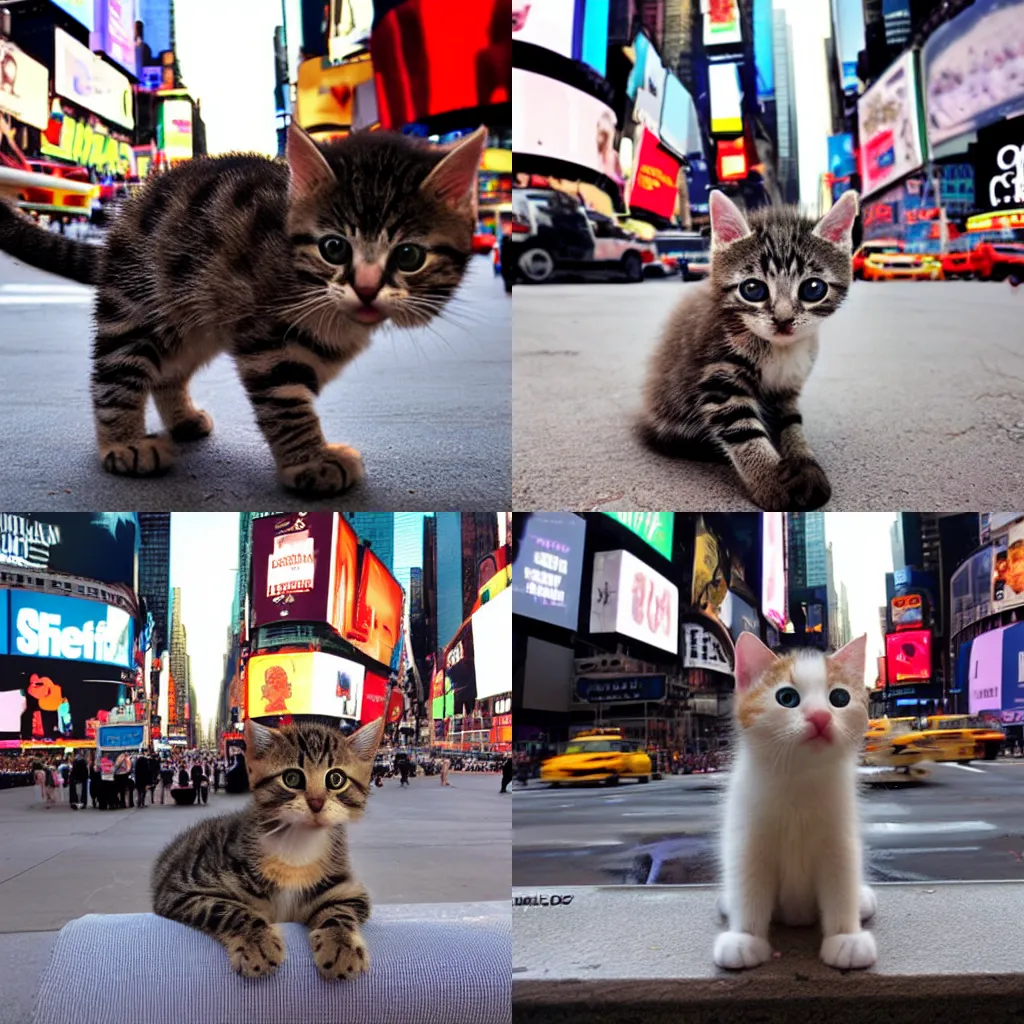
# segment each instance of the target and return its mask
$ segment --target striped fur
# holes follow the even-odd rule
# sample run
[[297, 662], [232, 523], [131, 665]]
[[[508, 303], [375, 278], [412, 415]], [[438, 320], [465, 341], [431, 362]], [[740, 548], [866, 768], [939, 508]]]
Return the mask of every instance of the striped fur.
[[[189, 442], [210, 434], [214, 422], [189, 396], [192, 374], [223, 351], [233, 355], [260, 428], [274, 454], [281, 483], [303, 494], [339, 494], [365, 475], [356, 449], [326, 442], [313, 404], [323, 387], [370, 344], [375, 328], [386, 320], [399, 327], [420, 327], [440, 315], [461, 281], [470, 260], [475, 219], [473, 192], [486, 133], [483, 128], [453, 147], [439, 148], [388, 132], [361, 133], [320, 147], [295, 126], [289, 132], [287, 163], [249, 154], [196, 159], [152, 180], [122, 208], [103, 247], [88, 246], [42, 231], [7, 207], [0, 208], [0, 248], [37, 267], [97, 285], [92, 389], [101, 464], [112, 473], [145, 477], [167, 471], [174, 460], [174, 442]], [[146, 435], [145, 409], [151, 395], [169, 435]], [[348, 257], [332, 263], [320, 252], [323, 238], [338, 238]], [[399, 266], [403, 245], [426, 254], [422, 267]]]
[[[850, 235], [857, 208], [855, 194], [847, 193], [817, 225], [790, 208], [771, 207], [746, 217], [717, 191], [712, 194], [712, 256], [709, 280], [689, 289], [669, 321], [649, 366], [640, 431], [650, 447], [686, 458], [731, 462], [753, 501], [765, 510], [811, 509], [825, 505], [831, 494], [829, 481], [804, 438], [798, 398], [818, 353], [818, 325], [841, 305], [851, 281]], [[818, 301], [801, 301], [800, 285], [812, 279], [825, 282], [828, 292]], [[743, 298], [742, 286], [759, 281], [767, 290], [765, 298], [756, 302]]]
[[[383, 731], [384, 718], [367, 724], [345, 739], [337, 729], [311, 721], [270, 729], [249, 721], [246, 727], [252, 805], [240, 812], [203, 821], [179, 835], [158, 857], [151, 877], [155, 913], [208, 933], [224, 945], [234, 970], [252, 978], [272, 973], [284, 960], [284, 946], [276, 924], [289, 920], [304, 923], [310, 928], [310, 943], [319, 973], [326, 978], [351, 978], [368, 969], [370, 959], [358, 928], [369, 917], [370, 901], [366, 889], [353, 876], [347, 852], [346, 823], [358, 819], [365, 809], [374, 757]], [[284, 784], [285, 774], [300, 771], [304, 789]], [[327, 783], [335, 769], [344, 773], [343, 789], [333, 788]]]

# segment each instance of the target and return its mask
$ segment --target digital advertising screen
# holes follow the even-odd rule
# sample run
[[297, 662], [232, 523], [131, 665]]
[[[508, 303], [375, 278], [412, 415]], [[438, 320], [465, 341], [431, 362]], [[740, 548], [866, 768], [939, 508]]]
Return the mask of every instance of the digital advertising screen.
[[247, 665], [247, 717], [256, 718], [284, 715], [320, 715], [340, 718], [359, 719], [362, 705], [364, 679], [366, 672], [362, 665], [339, 656], [322, 652], [303, 652], [256, 655], [250, 658]]
[[659, 134], [661, 143], [681, 158], [694, 151], [698, 152], [702, 149], [699, 124], [694, 102], [689, 92], [674, 75], [668, 74], [665, 79], [663, 104], [660, 117]]
[[922, 629], [890, 634], [886, 638], [886, 657], [890, 685], [908, 681], [923, 681], [931, 678], [932, 672], [931, 647], [931, 631]]
[[[758, 100], [769, 100], [774, 98], [774, 47], [773, 4], [772, 0], [754, 0], [753, 13], [753, 43], [757, 90]], [[854, 0], [858, 5], [861, 0]]]
[[[654, 48], [647, 36], [641, 33], [636, 36], [633, 43], [634, 57], [634, 62], [627, 80], [626, 90], [628, 98], [633, 99], [639, 90], [645, 87], [645, 77], [649, 54]], [[660, 63], [660, 59], [655, 54], [655, 58]]]
[[762, 514], [762, 613], [769, 622], [779, 630], [784, 630], [787, 620], [787, 587], [785, 575], [785, 530], [784, 513], [767, 512]]
[[1002, 629], [1002, 688], [1000, 709], [1003, 713], [1003, 720], [1010, 719], [1015, 722], [1024, 721], [1024, 623], [1016, 623]]
[[705, 46], [734, 45], [742, 42], [739, 5], [737, 0], [709, 0], [701, 6], [707, 9], [703, 16], [703, 42]]
[[967, 199], [968, 188], [972, 207], [977, 190], [977, 208], [994, 212], [1019, 210], [1024, 204], [1024, 116], [1018, 116], [979, 130], [975, 144], [973, 165], [962, 165], [971, 173], [969, 184], [964, 176], [962, 180], [964, 194], [956, 199]]
[[299, 125], [309, 132], [343, 129], [351, 129], [355, 121], [358, 87], [373, 80], [374, 70], [372, 60], [355, 60], [342, 64], [332, 64], [325, 58], [315, 57], [304, 61], [298, 66], [295, 109], [295, 117]]
[[674, 512], [607, 512], [602, 513], [614, 519], [648, 544], [671, 562], [674, 530]]
[[735, 139], [720, 139], [715, 141], [716, 159], [716, 166], [719, 179], [724, 181], [740, 179], [746, 177], [749, 167], [745, 139], [741, 136]]
[[49, 72], [45, 65], [31, 58], [12, 42], [0, 36], [0, 67], [6, 69], [8, 75], [12, 75], [16, 88], [0, 89], [0, 112], [8, 113], [19, 121], [45, 131], [49, 121]]
[[186, 99], [166, 99], [161, 102], [158, 124], [158, 146], [170, 160], [184, 160], [191, 159], [193, 155], [193, 115], [192, 104]]
[[1024, 604], [1024, 521], [1020, 521], [999, 532], [994, 532], [992, 536], [993, 567], [992, 584], [992, 611], [995, 613]]
[[1003, 639], [1005, 628], [991, 630], [976, 637], [971, 644], [968, 681], [969, 689], [969, 714], [976, 714], [983, 711], [998, 710], [1003, 707], [1002, 687], [1003, 675]]
[[833, 177], [832, 196], [834, 201], [844, 192], [850, 189], [850, 177], [857, 171], [853, 137], [851, 133], [842, 133], [828, 137], [828, 151], [829, 173]]
[[[639, 123], [647, 123], [655, 132], [659, 130], [666, 83], [668, 74], [655, 47], [648, 42], [642, 49], [644, 60], [638, 82], [638, 88], [634, 96], [634, 119]], [[640, 68], [640, 50], [637, 50], [637, 68]], [[637, 42], [646, 36], [637, 36]]]
[[444, 669], [445, 717], [455, 714], [463, 714], [472, 710], [477, 698], [474, 639], [471, 621], [466, 621], [444, 652]]
[[569, 162], [606, 175], [614, 180], [622, 180], [618, 168], [618, 156], [614, 146], [616, 126], [616, 118], [612, 108], [600, 100], [566, 84], [526, 70], [513, 68], [513, 83], [516, 99], [512, 110], [514, 152], [524, 155], [548, 157]]
[[674, 654], [678, 653], [679, 603], [678, 587], [628, 551], [620, 550], [595, 553], [589, 627], [590, 633], [620, 633]]
[[711, 133], [716, 134], [739, 134], [743, 131], [742, 114], [742, 93], [738, 65], [730, 62], [712, 64], [708, 65], [708, 74], [711, 109]]
[[512, 592], [506, 589], [478, 609], [471, 617], [476, 683], [476, 698], [480, 700], [497, 695], [511, 692], [512, 656]]
[[513, 612], [574, 631], [578, 623], [579, 598], [586, 527], [585, 520], [572, 513], [534, 513], [526, 515], [517, 559], [513, 565]]
[[530, 43], [569, 58], [574, 58], [574, 32], [576, 17], [577, 0], [545, 0], [539, 3], [535, 0], [512, 0], [512, 17], [511, 26], [512, 40]]
[[833, 15], [836, 37], [835, 45], [842, 78], [842, 85], [844, 92], [855, 94], [858, 88], [857, 63], [859, 52], [865, 49], [864, 16], [862, 0], [832, 0]]
[[644, 210], [666, 219], [672, 218], [678, 199], [677, 181], [682, 162], [660, 146], [657, 134], [644, 126], [640, 131], [640, 141], [635, 154], [633, 178], [628, 199], [630, 209]]
[[[361, 707], [358, 721], [365, 723], [378, 719], [385, 714], [389, 682], [388, 678], [378, 673], [367, 671], [364, 678]], [[401, 700], [402, 694], [397, 689], [392, 696], [397, 695]]]
[[580, 59], [590, 66], [602, 76], [606, 75], [610, 9], [610, 0], [586, 0], [584, 7], [584, 15]]
[[[86, 28], [92, 31], [95, 25], [94, 17], [96, 0], [53, 0], [54, 4], [70, 15]], [[102, 6], [102, 1], [99, 6]]]
[[921, 628], [923, 621], [923, 599], [918, 593], [894, 597], [891, 602], [891, 618], [894, 629], [899, 630], [911, 628]]
[[125, 610], [96, 601], [27, 591], [10, 591], [10, 651], [15, 654], [133, 668], [134, 622]]
[[90, 46], [92, 50], [103, 53], [134, 76], [137, 72], [134, 36], [137, 13], [137, 0], [97, 0], [95, 7], [96, 16], [93, 30], [90, 35]]
[[134, 127], [133, 95], [130, 80], [63, 30], [57, 27], [54, 31], [54, 54], [53, 87], [56, 94], [69, 100], [119, 126], [129, 129]]
[[372, 551], [366, 548], [363, 552], [355, 624], [343, 634], [356, 648], [383, 665], [390, 665], [395, 651], [400, 642], [403, 617], [403, 592], [401, 586]]

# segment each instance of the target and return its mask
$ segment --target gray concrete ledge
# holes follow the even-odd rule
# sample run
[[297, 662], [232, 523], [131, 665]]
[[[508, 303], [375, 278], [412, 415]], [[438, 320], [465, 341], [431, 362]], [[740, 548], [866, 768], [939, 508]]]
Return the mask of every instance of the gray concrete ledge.
[[[760, 1022], [862, 1024], [1024, 1021], [1024, 881], [983, 883], [878, 884], [879, 913], [869, 927], [876, 933], [879, 961], [870, 971], [843, 973], [824, 966], [817, 957], [821, 934], [815, 929], [773, 929], [772, 944], [781, 957], [752, 971], [733, 973], [716, 968], [712, 960], [713, 939], [721, 927], [715, 907], [717, 886], [516, 888], [512, 897], [547, 896], [548, 906], [513, 905], [513, 1009], [516, 1020], [539, 1024], [635, 1022], [639, 1024], [756, 1024]], [[551, 896], [563, 896], [562, 904], [550, 905]]]

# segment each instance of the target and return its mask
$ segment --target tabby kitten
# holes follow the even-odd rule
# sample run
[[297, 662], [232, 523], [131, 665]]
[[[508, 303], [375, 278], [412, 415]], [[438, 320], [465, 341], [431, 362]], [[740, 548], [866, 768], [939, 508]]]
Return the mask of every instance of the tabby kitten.
[[366, 805], [374, 757], [383, 734], [384, 718], [366, 724], [346, 738], [335, 728], [307, 720], [272, 729], [247, 720], [245, 732], [253, 804], [240, 812], [203, 821], [176, 837], [157, 858], [152, 877], [155, 913], [210, 934], [225, 946], [233, 969], [248, 978], [270, 974], [284, 961], [285, 949], [277, 922], [297, 921], [307, 925], [316, 968], [325, 979], [352, 978], [369, 969], [369, 955], [358, 927], [369, 918], [370, 902], [366, 888], [353, 877], [347, 853], [346, 824], [360, 817]]
[[778, 657], [752, 634], [743, 632], [736, 644], [735, 761], [728, 782], [722, 838], [723, 913], [728, 919], [728, 930], [717, 935], [713, 958], [720, 968], [753, 968], [773, 956], [768, 937], [770, 921], [799, 927], [820, 922], [824, 936], [819, 956], [827, 965], [841, 969], [869, 967], [877, 959], [874, 937], [860, 925], [876, 913], [876, 895], [862, 882], [862, 850], [857, 809], [857, 762], [868, 721], [868, 700], [864, 680], [866, 637], [855, 639], [832, 656], [806, 649]]
[[92, 391], [101, 463], [111, 473], [135, 476], [158, 475], [171, 467], [175, 453], [168, 437], [145, 434], [146, 401], [151, 394], [172, 440], [186, 443], [210, 434], [213, 419], [192, 403], [188, 387], [193, 373], [224, 350], [234, 357], [261, 429], [274, 454], [280, 481], [289, 488], [315, 496], [339, 493], [365, 476], [360, 454], [354, 448], [325, 442], [313, 403], [323, 386], [369, 345], [375, 328], [388, 319], [401, 328], [424, 325], [438, 315], [461, 282], [471, 256], [475, 218], [473, 193], [487, 133], [482, 127], [453, 147], [439, 148], [387, 132], [361, 133], [320, 146], [294, 124], [289, 128], [286, 163], [250, 154], [196, 159], [152, 180], [122, 207], [102, 248], [44, 232], [0, 201], [0, 248], [34, 266], [97, 286]]
[[712, 241], [710, 278], [689, 290], [673, 314], [649, 365], [641, 430], [649, 445], [680, 456], [732, 462], [752, 500], [764, 510], [814, 509], [826, 504], [832, 494], [829, 482], [804, 437], [797, 398], [817, 356], [819, 324], [840, 306], [851, 283], [851, 232], [858, 209], [856, 193], [846, 192], [816, 226], [794, 208], [772, 207], [752, 213], [748, 219], [720, 190], [710, 195]]

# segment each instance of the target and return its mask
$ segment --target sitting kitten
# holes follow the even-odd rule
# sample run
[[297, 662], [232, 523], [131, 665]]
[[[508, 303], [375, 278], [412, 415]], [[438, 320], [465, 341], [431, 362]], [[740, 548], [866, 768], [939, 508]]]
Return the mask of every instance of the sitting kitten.
[[770, 921], [799, 926], [821, 923], [824, 938], [819, 955], [827, 965], [839, 968], [865, 968], [876, 962], [875, 938], [860, 925], [875, 914], [874, 892], [862, 883], [862, 852], [857, 809], [857, 759], [868, 724], [868, 697], [863, 682], [866, 636], [854, 640], [832, 656], [805, 649], [778, 658], [751, 633], [741, 633], [736, 646], [736, 759], [728, 782], [722, 848], [724, 898], [719, 907], [728, 919], [728, 930], [718, 935], [713, 952], [717, 966], [735, 969], [755, 967], [773, 956], [768, 939]]
[[176, 837], [157, 858], [152, 877], [155, 913], [209, 933], [226, 947], [234, 971], [251, 978], [269, 974], [282, 963], [286, 951], [276, 923], [296, 920], [307, 925], [316, 968], [325, 979], [352, 978], [369, 969], [369, 955], [358, 928], [370, 915], [368, 891], [353, 877], [347, 853], [346, 824], [360, 817], [366, 805], [374, 757], [383, 733], [384, 718], [366, 724], [346, 738], [335, 728], [307, 721], [272, 730], [249, 720], [245, 727], [252, 802], [245, 810], [201, 822]]
[[92, 390], [101, 465], [112, 473], [136, 476], [156, 475], [170, 468], [175, 454], [167, 437], [146, 434], [145, 409], [150, 394], [173, 441], [203, 438], [212, 430], [212, 417], [192, 404], [188, 387], [193, 373], [224, 350], [232, 354], [284, 486], [315, 496], [339, 493], [364, 477], [361, 456], [354, 448], [325, 442], [313, 403], [321, 388], [369, 345], [374, 328], [387, 319], [404, 328], [427, 324], [439, 314], [461, 281], [470, 259], [475, 219], [473, 193], [487, 133], [483, 127], [451, 148], [440, 149], [388, 132], [361, 133], [321, 147], [293, 123], [288, 134], [287, 163], [249, 154], [196, 159], [150, 180], [138, 194], [126, 201], [101, 248], [43, 231], [0, 200], [0, 248], [32, 265], [97, 287]]
[[712, 237], [711, 266], [708, 280], [689, 289], [671, 318], [649, 365], [641, 430], [649, 445], [685, 457], [732, 462], [752, 500], [764, 510], [812, 509], [824, 505], [832, 495], [829, 481], [804, 438], [797, 398], [818, 354], [818, 325], [841, 305], [851, 282], [851, 234], [858, 207], [856, 193], [846, 192], [816, 226], [792, 208], [769, 207], [750, 214], [749, 221], [723, 193], [714, 190], [710, 197]]

